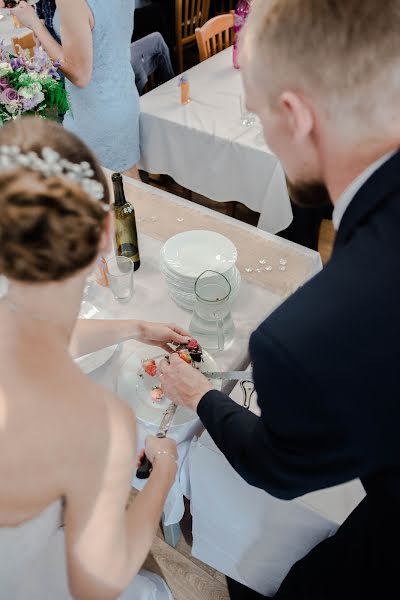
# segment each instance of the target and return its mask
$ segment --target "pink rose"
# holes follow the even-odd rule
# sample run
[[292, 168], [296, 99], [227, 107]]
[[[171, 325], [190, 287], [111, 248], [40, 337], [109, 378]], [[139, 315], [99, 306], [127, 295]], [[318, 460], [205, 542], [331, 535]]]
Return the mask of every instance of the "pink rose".
[[5, 103], [9, 103], [14, 102], [19, 100], [19, 96], [17, 92], [17, 91], [10, 87], [7, 87], [2, 93], [2, 98]]

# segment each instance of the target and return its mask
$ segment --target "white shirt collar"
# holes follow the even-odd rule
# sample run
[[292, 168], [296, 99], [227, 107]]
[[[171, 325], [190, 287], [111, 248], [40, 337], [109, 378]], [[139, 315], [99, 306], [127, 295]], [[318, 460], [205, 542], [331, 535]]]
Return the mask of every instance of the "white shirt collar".
[[399, 151], [397, 150], [386, 154], [372, 164], [355, 179], [350, 184], [341, 195], [335, 205], [332, 218], [333, 224], [336, 231], [338, 230], [342, 219], [347, 209], [357, 193], [372, 175], [387, 161]]

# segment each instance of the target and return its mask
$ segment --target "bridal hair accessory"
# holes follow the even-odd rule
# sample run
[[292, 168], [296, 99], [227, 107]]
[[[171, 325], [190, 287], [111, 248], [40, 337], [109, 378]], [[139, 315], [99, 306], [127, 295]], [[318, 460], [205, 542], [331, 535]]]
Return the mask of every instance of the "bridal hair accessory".
[[[45, 178], [56, 177], [64, 177], [76, 183], [89, 195], [96, 200], [102, 200], [104, 197], [104, 187], [100, 182], [94, 179], [94, 172], [90, 164], [86, 161], [79, 163], [73, 163], [61, 157], [59, 153], [49, 147], [44, 147], [41, 152], [41, 156], [33, 151], [23, 153], [20, 147], [14, 146], [2, 145], [0, 148], [0, 172], [18, 167], [24, 167], [33, 171], [41, 173]], [[111, 209], [109, 205], [103, 203], [102, 207], [107, 213]]]

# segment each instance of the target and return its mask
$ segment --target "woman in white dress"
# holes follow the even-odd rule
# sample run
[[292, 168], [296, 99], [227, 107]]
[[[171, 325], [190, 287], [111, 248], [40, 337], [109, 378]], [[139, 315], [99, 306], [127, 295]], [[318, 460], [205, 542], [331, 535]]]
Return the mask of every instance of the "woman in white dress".
[[176, 475], [176, 445], [171, 439], [147, 438], [145, 452], [154, 467], [144, 491], [134, 499], [128, 500], [136, 464], [135, 417], [128, 405], [84, 376], [72, 360], [70, 352], [80, 355], [131, 338], [164, 348], [168, 342], [187, 342], [187, 334], [178, 327], [132, 321], [76, 322], [86, 278], [94, 267], [98, 255], [106, 252], [110, 244], [110, 221], [108, 192], [103, 173], [87, 147], [73, 135], [58, 125], [33, 118], [15, 120], [0, 129], [0, 272], [9, 280], [9, 291], [0, 300], [0, 597], [5, 600], [113, 600], [120, 597], [126, 600], [165, 600], [173, 598], [161, 579], [140, 569], [148, 553], [159, 522], [166, 497]]

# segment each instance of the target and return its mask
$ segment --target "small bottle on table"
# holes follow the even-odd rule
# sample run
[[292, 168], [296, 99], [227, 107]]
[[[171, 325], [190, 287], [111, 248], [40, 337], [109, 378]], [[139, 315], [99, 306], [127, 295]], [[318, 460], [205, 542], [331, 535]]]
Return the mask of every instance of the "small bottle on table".
[[182, 75], [179, 80], [180, 84], [181, 94], [181, 103], [182, 105], [186, 105], [190, 103], [190, 87], [188, 79], [186, 75]]

